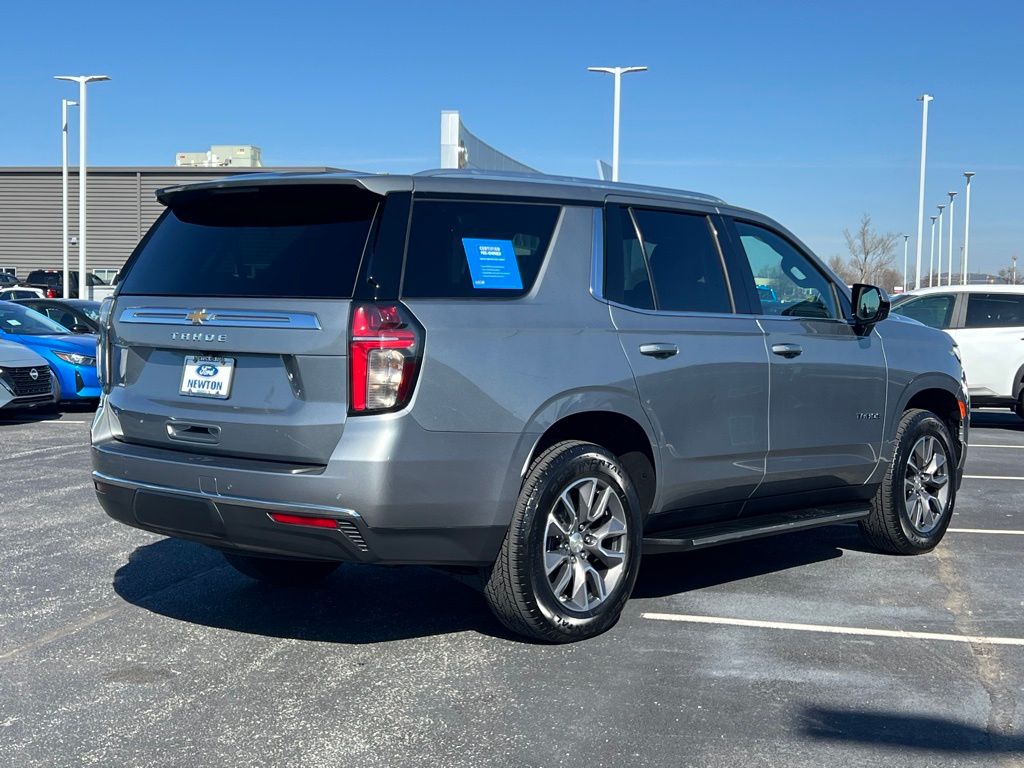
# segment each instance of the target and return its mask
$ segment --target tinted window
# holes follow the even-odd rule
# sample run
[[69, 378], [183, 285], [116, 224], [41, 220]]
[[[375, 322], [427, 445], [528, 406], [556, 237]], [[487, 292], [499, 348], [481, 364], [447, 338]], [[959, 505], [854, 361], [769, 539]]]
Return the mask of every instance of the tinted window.
[[969, 293], [968, 300], [965, 327], [969, 328], [990, 327], [1005, 327], [1024, 326], [1024, 295], [993, 293]]
[[644, 309], [654, 309], [655, 305], [645, 257], [628, 209], [620, 206], [609, 206], [606, 211], [604, 298], [628, 306]]
[[418, 200], [414, 204], [402, 291], [404, 296], [442, 298], [513, 297], [523, 295], [531, 289], [549, 246], [560, 209], [556, 205], [517, 203]]
[[341, 185], [282, 185], [209, 191], [184, 192], [171, 199], [172, 207], [154, 226], [130, 260], [121, 284], [126, 294], [193, 296], [224, 296], [314, 298], [350, 298], [379, 197], [360, 189]]
[[633, 213], [642, 239], [642, 244], [653, 282], [656, 305], [658, 310], [729, 313], [733, 311], [720, 256], [713, 240], [707, 216], [661, 211], [634, 209]]
[[742, 222], [736, 222], [736, 228], [755, 281], [762, 314], [818, 318], [838, 318], [831, 284], [806, 256], [776, 233], [762, 227]]
[[955, 296], [948, 294], [909, 298], [894, 306], [891, 311], [895, 314], [906, 316], [933, 328], [942, 329], [949, 327], [955, 302]]
[[19, 305], [4, 302], [0, 307], [0, 332], [21, 335], [64, 335], [68, 333], [67, 329], [35, 311]]

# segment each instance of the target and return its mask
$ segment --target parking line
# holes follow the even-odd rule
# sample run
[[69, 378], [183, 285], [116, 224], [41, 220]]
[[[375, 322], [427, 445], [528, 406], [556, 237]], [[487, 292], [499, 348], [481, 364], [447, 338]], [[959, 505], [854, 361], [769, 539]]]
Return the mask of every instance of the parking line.
[[1019, 481], [1024, 481], [1024, 477], [1018, 476], [996, 476], [974, 475], [963, 475], [964, 479], [996, 480]]
[[0, 421], [0, 425], [28, 425], [37, 424], [82, 425], [90, 423], [86, 421], [58, 420], [47, 420], [33, 421], [29, 420], [21, 421], [7, 420], [5, 421]]
[[947, 528], [947, 532], [958, 533], [990, 534], [1003, 535], [1024, 535], [1024, 531], [1020, 530], [983, 529], [965, 528]]
[[940, 633], [863, 628], [752, 620], [718, 617], [660, 613], [641, 613], [642, 618], [659, 621], [722, 625], [755, 628], [788, 630], [831, 634], [945, 641], [993, 645], [1024, 646], [1024, 638], [976, 636]]
[[996, 444], [969, 444], [968, 448], [1003, 448], [1024, 449], [1024, 445]]

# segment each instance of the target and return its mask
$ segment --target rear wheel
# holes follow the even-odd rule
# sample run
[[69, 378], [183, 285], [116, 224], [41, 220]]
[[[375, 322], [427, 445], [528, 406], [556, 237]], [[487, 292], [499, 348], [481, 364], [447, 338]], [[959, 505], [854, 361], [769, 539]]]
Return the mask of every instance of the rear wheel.
[[897, 428], [895, 454], [881, 485], [873, 500], [871, 514], [859, 524], [869, 540], [880, 550], [896, 554], [918, 554], [932, 550], [941, 540], [951, 519], [956, 497], [956, 461], [948, 428], [933, 412], [913, 409], [904, 413]]
[[556, 444], [536, 459], [529, 470], [498, 558], [487, 575], [484, 592], [493, 613], [510, 630], [537, 640], [559, 643], [589, 638], [610, 628], [617, 620], [633, 588], [640, 562], [643, 521], [636, 493], [618, 458], [599, 446], [574, 440]]
[[331, 574], [341, 564], [334, 562], [279, 559], [222, 552], [223, 557], [234, 569], [251, 578], [266, 583], [287, 586], [302, 586], [321, 581]]
[[1019, 418], [1024, 419], [1024, 389], [1023, 387], [1019, 394], [1015, 405], [1013, 409], [1015, 413]]

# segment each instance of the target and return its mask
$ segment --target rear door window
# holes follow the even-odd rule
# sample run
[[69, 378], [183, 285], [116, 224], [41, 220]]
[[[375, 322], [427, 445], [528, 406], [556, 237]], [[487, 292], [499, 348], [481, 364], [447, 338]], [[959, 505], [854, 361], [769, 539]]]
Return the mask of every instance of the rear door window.
[[350, 298], [380, 197], [355, 186], [322, 184], [318, 185], [277, 185], [182, 192], [171, 198], [171, 206], [135, 251], [120, 284], [124, 294], [282, 298]]
[[891, 309], [893, 313], [908, 317], [936, 329], [944, 329], [949, 328], [955, 304], [955, 296], [951, 294], [941, 294], [910, 298]]
[[415, 200], [413, 207], [412, 222], [407, 251], [402, 294], [411, 298], [516, 298], [531, 290], [547, 252], [561, 210], [560, 206], [547, 204], [452, 200]]
[[1024, 326], [1024, 294], [992, 293], [969, 293], [968, 298], [965, 327], [970, 328], [1013, 327]]

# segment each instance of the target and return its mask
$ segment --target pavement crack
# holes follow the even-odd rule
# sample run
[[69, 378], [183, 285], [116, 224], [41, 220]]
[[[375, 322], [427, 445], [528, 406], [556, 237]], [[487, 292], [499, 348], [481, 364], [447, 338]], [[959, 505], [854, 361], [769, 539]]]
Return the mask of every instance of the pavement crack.
[[[1000, 651], [994, 646], [976, 643], [968, 643], [978, 679], [989, 699], [989, 714], [986, 730], [994, 754], [999, 754], [1001, 744], [1012, 737], [1016, 706], [1016, 693], [1003, 685], [1004, 675], [1001, 668]], [[951, 613], [957, 632], [964, 635], [977, 634], [971, 624], [968, 607], [968, 597], [955, 564], [952, 549], [947, 546], [939, 546], [934, 552], [938, 565], [938, 576], [947, 591], [944, 607]], [[1003, 765], [1020, 766], [1016, 761], [1004, 756]]]

